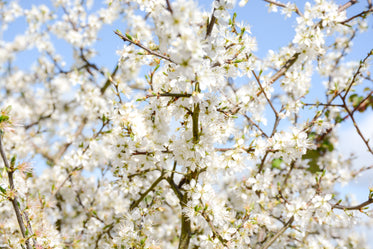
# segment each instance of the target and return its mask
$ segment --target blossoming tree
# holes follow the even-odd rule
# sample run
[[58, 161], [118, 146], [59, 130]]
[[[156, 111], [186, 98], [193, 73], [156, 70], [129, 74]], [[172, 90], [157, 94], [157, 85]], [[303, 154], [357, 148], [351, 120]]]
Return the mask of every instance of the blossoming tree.
[[[353, 0], [338, 4], [328, 0], [319, 0], [301, 5], [264, 0], [271, 10], [281, 10], [285, 17], [296, 14], [295, 33], [287, 45], [261, 59], [256, 53], [256, 42], [243, 18], [233, 14], [234, 0], [212, 0], [211, 12], [204, 12], [191, 0], [110, 0], [100, 8], [91, 8], [92, 1], [55, 0], [48, 4], [24, 8], [15, 1], [0, 1], [1, 33], [20, 18], [25, 17], [27, 29], [12, 39], [0, 41], [1, 104], [0, 127], [0, 149], [2, 161], [0, 183], [0, 248], [355, 248], [364, 248], [364, 243], [358, 235], [351, 232], [357, 213], [366, 212], [373, 200], [373, 190], [366, 186], [367, 201], [354, 205], [335, 191], [336, 184], [348, 182], [371, 168], [370, 162], [352, 168], [350, 158], [340, 154], [337, 145], [337, 127], [351, 121], [367, 149], [373, 156], [373, 147], [356, 120], [357, 113], [368, 114], [373, 104], [370, 64], [373, 50], [367, 51], [360, 61], [352, 61], [346, 58], [359, 32], [366, 30], [373, 8], [370, 0], [355, 15], [348, 12], [357, 1]], [[113, 30], [110, 39], [123, 41], [123, 49], [111, 58], [117, 64], [113, 69], [95, 61], [100, 32], [108, 23]], [[311, 101], [308, 97], [315, 75], [324, 81], [323, 96]], [[19, 52], [33, 50], [37, 57], [31, 66], [16, 61]], [[36, 174], [31, 168], [47, 165], [45, 170]], [[58, 49], [62, 39], [69, 49]], [[124, 20], [125, 25], [117, 26], [118, 20]], [[72, 61], [65, 61], [71, 51]], [[241, 0], [238, 5], [244, 6], [247, 1]]]

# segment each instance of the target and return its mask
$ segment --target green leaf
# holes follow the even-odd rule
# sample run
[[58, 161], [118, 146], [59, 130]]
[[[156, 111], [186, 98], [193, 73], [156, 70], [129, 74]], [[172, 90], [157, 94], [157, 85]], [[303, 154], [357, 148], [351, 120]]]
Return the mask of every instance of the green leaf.
[[317, 164], [318, 159], [320, 156], [321, 155], [319, 151], [317, 150], [308, 150], [305, 155], [302, 156], [302, 160], [309, 159], [309, 161], [308, 166], [309, 164], [308, 171], [310, 171], [312, 173], [316, 173], [321, 171], [321, 170]]
[[283, 161], [281, 158], [276, 158], [278, 159], [273, 159], [272, 164], [272, 168], [274, 168], [281, 169], [281, 165]]
[[0, 185], [0, 190], [4, 195], [6, 192], [6, 190], [2, 187]]
[[9, 120], [9, 116], [7, 115], [0, 115], [0, 123], [5, 122]]
[[132, 36], [127, 33], [125, 35], [130, 41], [134, 41], [133, 40]]

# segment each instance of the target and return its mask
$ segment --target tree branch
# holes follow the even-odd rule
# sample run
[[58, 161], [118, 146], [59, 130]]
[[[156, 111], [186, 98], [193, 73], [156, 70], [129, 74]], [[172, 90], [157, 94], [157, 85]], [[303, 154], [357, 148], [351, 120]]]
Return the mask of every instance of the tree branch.
[[164, 59], [175, 64], [178, 64], [175, 62], [170, 58], [166, 56], [151, 50], [143, 45], [139, 42], [132, 39], [127, 38], [127, 37], [122, 35], [120, 32], [116, 31], [113, 32], [120, 37], [123, 41], [128, 42], [137, 46], [148, 52], [150, 54]]
[[133, 202], [130, 206], [130, 210], [132, 210], [138, 206], [142, 200], [146, 197], [148, 193], [154, 189], [158, 184], [160, 182], [164, 179], [165, 172], [161, 172], [161, 174], [153, 184], [142, 194], [141, 195], [139, 199]]
[[2, 137], [3, 133], [0, 129], [0, 153], [5, 166], [8, 174], [8, 178], [11, 192], [13, 196], [9, 197], [10, 200], [13, 206], [20, 229], [23, 237], [23, 238], [27, 240], [25, 242], [27, 249], [31, 249], [32, 247], [30, 243], [29, 235], [26, 235], [26, 229], [19, 206], [15, 190], [13, 176], [14, 170], [13, 165], [9, 165], [9, 163], [6, 157], [2, 142]]
[[[279, 2], [268, 0], [262, 0], [264, 1], [270, 4], [271, 4], [275, 5], [279, 7], [285, 8], [288, 7], [284, 4]], [[295, 6], [295, 10], [294, 10], [296, 14], [300, 15], [298, 16], [303, 16], [303, 15], [300, 11], [297, 6]]]
[[294, 216], [292, 216], [286, 224], [272, 237], [269, 241], [265, 243], [261, 249], [267, 249], [274, 243], [276, 239], [280, 236], [290, 227], [294, 220]]
[[211, 35], [215, 22], [217, 21], [215, 15], [214, 17], [215, 10], [216, 9], [214, 9], [210, 19], [210, 21], [207, 26], [206, 34], [205, 39], [206, 39]]
[[263, 87], [262, 86], [259, 78], [256, 74], [254, 70], [252, 70], [252, 74], [253, 74], [261, 90], [259, 91], [263, 92], [264, 95], [271, 108], [275, 114], [276, 117], [280, 116], [279, 115], [277, 111], [274, 107], [272, 103], [265, 92]]
[[341, 24], [343, 24], [347, 23], [356, 18], [362, 16], [364, 16], [372, 12], [373, 12], [373, 7], [370, 7], [369, 9], [353, 16], [346, 20], [341, 22]]
[[349, 206], [339, 205], [338, 203], [333, 205], [332, 204], [332, 209], [337, 208], [335, 209], [350, 210], [360, 210], [365, 207], [373, 203], [373, 198], [371, 198], [366, 201], [358, 205], [353, 206]]
[[345, 10], [355, 4], [358, 3], [358, 0], [351, 0], [349, 1], [343, 5], [340, 6], [338, 10], [340, 12]]
[[104, 85], [100, 90], [101, 94], [103, 95], [112, 82], [113, 80], [113, 78], [116, 74], [119, 68], [119, 67], [118, 63], [115, 68], [111, 74], [106, 81]]
[[[202, 212], [200, 212], [203, 218], [205, 219], [209, 226], [214, 236], [217, 237], [222, 244], [225, 248], [229, 248], [227, 244], [227, 240], [224, 239], [221, 235], [216, 229], [210, 218], [206, 213], [204, 209]], [[204, 205], [201, 199], [200, 201], [202, 205]]]
[[166, 8], [171, 14], [172, 16], [173, 12], [173, 11], [169, 0], [166, 0], [167, 8]]
[[180, 98], [184, 97], [187, 98], [192, 96], [192, 94], [188, 93], [169, 93], [165, 92], [167, 93], [158, 93], [150, 94], [146, 95], [146, 98], [155, 97], [171, 97]]

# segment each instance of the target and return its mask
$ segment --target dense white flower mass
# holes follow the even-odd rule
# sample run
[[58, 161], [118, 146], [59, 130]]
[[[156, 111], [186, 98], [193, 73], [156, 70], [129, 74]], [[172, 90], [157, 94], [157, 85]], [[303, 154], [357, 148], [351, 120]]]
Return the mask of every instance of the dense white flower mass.
[[[96, 1], [58, 0], [28, 7], [22, 1], [0, 1], [0, 168], [0, 248], [319, 248], [362, 248], [366, 246], [361, 234], [352, 233], [352, 227], [359, 223], [356, 213], [366, 213], [373, 201], [373, 186], [367, 186], [367, 200], [359, 204], [353, 203], [335, 190], [337, 185], [347, 183], [373, 167], [370, 162], [353, 169], [351, 159], [338, 150], [337, 126], [352, 122], [367, 151], [373, 155], [373, 146], [359, 126], [356, 113], [369, 114], [373, 107], [371, 65], [372, 49], [354, 61], [348, 56], [359, 33], [365, 31], [372, 33], [369, 19], [373, 9], [371, 1], [357, 13], [348, 13], [355, 0], [340, 5], [331, 0], [317, 0], [298, 6], [293, 2], [266, 1], [270, 10], [293, 20], [294, 36], [289, 38], [288, 45], [269, 51], [266, 57], [259, 57], [257, 40], [245, 18], [234, 13], [235, 8], [243, 7], [249, 1], [213, 0], [209, 11], [202, 10], [196, 0], [112, 0], [101, 3]], [[100, 43], [102, 39], [122, 42], [120, 48], [113, 54]], [[311, 94], [315, 78], [325, 88], [317, 91], [317, 99]], [[12, 30], [18, 21], [24, 22], [24, 30]], [[111, 64], [99, 59], [104, 57], [111, 56]], [[30, 52], [30, 59], [23, 55]]]

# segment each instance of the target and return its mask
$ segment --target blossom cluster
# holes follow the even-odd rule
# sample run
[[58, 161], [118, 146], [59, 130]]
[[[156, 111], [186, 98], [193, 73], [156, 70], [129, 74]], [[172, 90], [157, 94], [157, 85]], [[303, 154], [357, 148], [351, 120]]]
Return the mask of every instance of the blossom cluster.
[[[355, 213], [362, 212], [373, 202], [372, 189], [366, 202], [354, 205], [336, 191], [336, 186], [350, 181], [373, 167], [368, 164], [353, 170], [351, 160], [338, 150], [338, 126], [351, 120], [368, 151], [373, 154], [371, 143], [360, 130], [354, 116], [357, 112], [364, 114], [373, 104], [370, 69], [373, 50], [367, 52], [359, 61], [347, 60], [357, 34], [368, 29], [366, 19], [373, 10], [371, 4], [349, 19], [349, 8], [356, 0], [340, 6], [331, 0], [307, 1], [302, 8], [291, 2], [266, 1], [271, 12], [279, 10], [287, 19], [295, 15], [295, 34], [286, 45], [262, 58], [257, 55], [257, 41], [244, 19], [235, 13], [236, 0], [214, 0], [209, 11], [204, 11], [193, 0], [112, 0], [99, 4], [93, 1], [59, 0], [28, 8], [16, 1], [0, 2], [0, 100], [0, 148], [2, 164], [0, 170], [0, 248], [78, 248], [364, 248], [363, 236], [351, 232], [351, 227], [359, 221]], [[111, 55], [111, 64], [99, 60], [110, 51], [100, 48], [100, 39], [121, 41], [120, 49]], [[315, 74], [323, 80], [325, 98], [314, 99], [310, 97]], [[27, 22], [25, 31], [14, 36], [9, 30], [16, 21], [23, 18]], [[29, 66], [16, 60], [28, 51], [36, 58]], [[107, 28], [115, 31], [103, 37]], [[238, 4], [243, 7], [248, 1], [242, 0]]]

